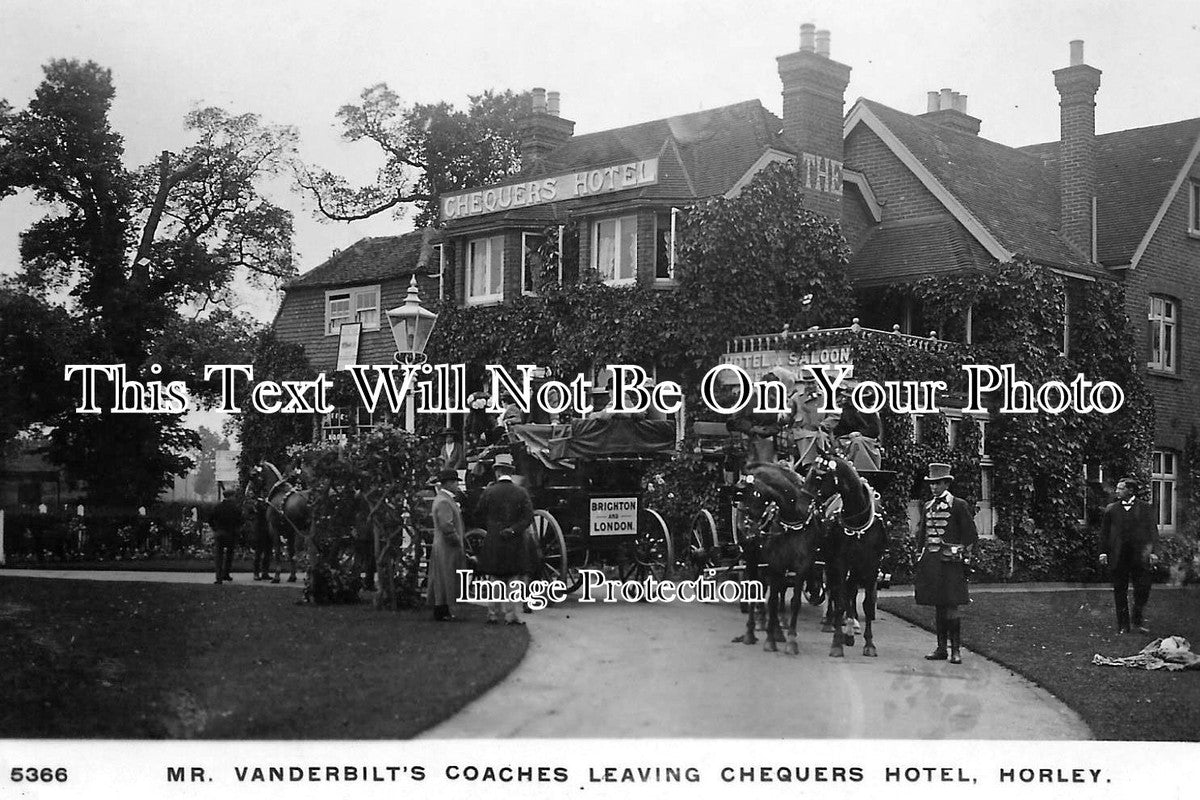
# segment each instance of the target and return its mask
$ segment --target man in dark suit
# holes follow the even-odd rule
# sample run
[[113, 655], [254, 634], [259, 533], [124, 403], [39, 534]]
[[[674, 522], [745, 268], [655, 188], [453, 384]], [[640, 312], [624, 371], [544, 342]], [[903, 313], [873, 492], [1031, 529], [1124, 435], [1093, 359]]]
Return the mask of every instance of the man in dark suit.
[[209, 521], [214, 533], [215, 583], [219, 584], [225, 581], [232, 581], [231, 571], [233, 551], [237, 533], [242, 524], [242, 509], [235, 490], [229, 489], [224, 491], [224, 498], [213, 511]]
[[[524, 488], [513, 482], [514, 463], [511, 455], [503, 453], [496, 455], [493, 467], [497, 479], [486, 488], [478, 501], [476, 519], [484, 521], [487, 533], [478, 558], [479, 571], [508, 583], [514, 580], [521, 581], [533, 568], [528, 531], [533, 521], [533, 507], [530, 495]], [[508, 625], [524, 625], [517, 615], [518, 603], [489, 603], [487, 624], [497, 624], [502, 613]]]
[[1105, 508], [1101, 525], [1101, 546], [1100, 563], [1111, 568], [1118, 628], [1119, 633], [1130, 633], [1131, 621], [1127, 593], [1131, 579], [1133, 584], [1132, 627], [1142, 633], [1150, 633], [1142, 615], [1151, 589], [1151, 567], [1158, 561], [1154, 551], [1158, 537], [1153, 508], [1137, 498], [1138, 483], [1135, 479], [1127, 477], [1119, 481], [1116, 490], [1118, 500]]
[[[915, 602], [920, 605], [931, 605], [935, 607], [937, 647], [924, 658], [931, 660], [948, 660], [953, 664], [961, 664], [961, 620], [959, 607], [969, 602], [964, 556], [965, 549], [977, 542], [978, 536], [970, 508], [965, 501], [952, 495], [949, 490], [953, 479], [949, 464], [931, 463], [925, 480], [930, 486], [932, 499], [923, 506], [917, 543], [921, 553], [914, 576]], [[947, 654], [947, 641], [951, 647]]]

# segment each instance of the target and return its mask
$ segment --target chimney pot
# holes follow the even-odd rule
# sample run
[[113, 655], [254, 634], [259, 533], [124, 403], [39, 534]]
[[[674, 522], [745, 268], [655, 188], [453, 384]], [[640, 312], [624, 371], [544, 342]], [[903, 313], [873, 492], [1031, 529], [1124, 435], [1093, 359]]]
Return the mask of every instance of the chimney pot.
[[1083, 40], [1076, 40], [1070, 41], [1070, 66], [1076, 66], [1084, 64], [1084, 54], [1083, 52], [1084, 44]]
[[539, 87], [532, 88], [532, 110], [534, 114], [546, 113], [546, 89]]
[[815, 38], [816, 54], [826, 57], [830, 56], [830, 30], [817, 30]]
[[927, 112], [934, 112], [939, 110], [939, 93], [936, 91], [929, 91], [927, 94]]
[[800, 28], [800, 50], [803, 52], [810, 52], [814, 51], [814, 39], [815, 25], [811, 23], [803, 23]]
[[560, 92], [556, 91], [551, 91], [547, 93], [547, 113], [552, 116], [560, 116]]
[[940, 94], [939, 110], [947, 110], [951, 109], [953, 104], [952, 97], [953, 93], [950, 88], [942, 88]]

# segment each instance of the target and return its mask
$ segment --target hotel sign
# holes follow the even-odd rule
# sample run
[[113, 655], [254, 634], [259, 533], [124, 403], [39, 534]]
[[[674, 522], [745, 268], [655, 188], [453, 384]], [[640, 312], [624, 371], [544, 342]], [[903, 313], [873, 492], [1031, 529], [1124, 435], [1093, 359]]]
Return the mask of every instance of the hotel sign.
[[606, 194], [658, 183], [658, 159], [654, 158], [606, 167], [569, 173], [488, 188], [444, 195], [441, 200], [441, 220], [452, 220], [548, 203]]
[[804, 188], [839, 196], [843, 195], [843, 162], [826, 157], [816, 155], [804, 152], [803, 159]]
[[800, 378], [808, 377], [808, 373], [802, 372], [801, 368], [806, 366], [816, 370], [825, 367], [844, 366], [852, 369], [853, 363], [850, 345], [822, 347], [801, 351], [779, 350], [768, 350], [726, 354], [721, 357], [721, 363], [735, 365], [744, 370], [752, 379], [757, 380], [776, 367], [785, 367], [798, 374]]

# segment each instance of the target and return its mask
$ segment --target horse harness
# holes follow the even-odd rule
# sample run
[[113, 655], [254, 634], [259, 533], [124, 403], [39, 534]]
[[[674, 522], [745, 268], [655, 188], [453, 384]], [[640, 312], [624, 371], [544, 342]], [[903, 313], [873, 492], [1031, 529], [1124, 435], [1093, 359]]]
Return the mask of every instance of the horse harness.
[[822, 508], [822, 517], [829, 522], [834, 522], [839, 525], [846, 536], [857, 539], [861, 538], [872, 526], [876, 519], [876, 507], [879, 498], [878, 494], [867, 481], [863, 479], [862, 483], [868, 499], [867, 508], [860, 514], [866, 518], [861, 524], [849, 523], [843, 513], [843, 499], [840, 493], [834, 493], [824, 504]]

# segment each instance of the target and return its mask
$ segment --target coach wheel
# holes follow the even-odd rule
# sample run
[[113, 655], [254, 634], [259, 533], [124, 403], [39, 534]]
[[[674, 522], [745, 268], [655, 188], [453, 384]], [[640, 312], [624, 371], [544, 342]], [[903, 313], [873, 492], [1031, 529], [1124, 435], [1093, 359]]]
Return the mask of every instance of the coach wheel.
[[567, 584], [569, 591], [573, 590], [569, 583], [567, 550], [564, 536], [558, 523], [549, 512], [539, 509], [534, 512], [533, 529], [540, 549], [541, 561], [535, 578], [545, 580], [560, 580]]
[[620, 580], [625, 581], [640, 581], [649, 576], [657, 581], [671, 578], [674, 571], [674, 548], [668, 527], [662, 516], [652, 509], [647, 508], [639, 514], [638, 529], [626, 562], [620, 569]]
[[697, 577], [706, 569], [713, 566], [717, 536], [715, 517], [707, 509], [702, 509], [692, 518], [689, 543], [689, 551], [685, 558], [685, 562]]

